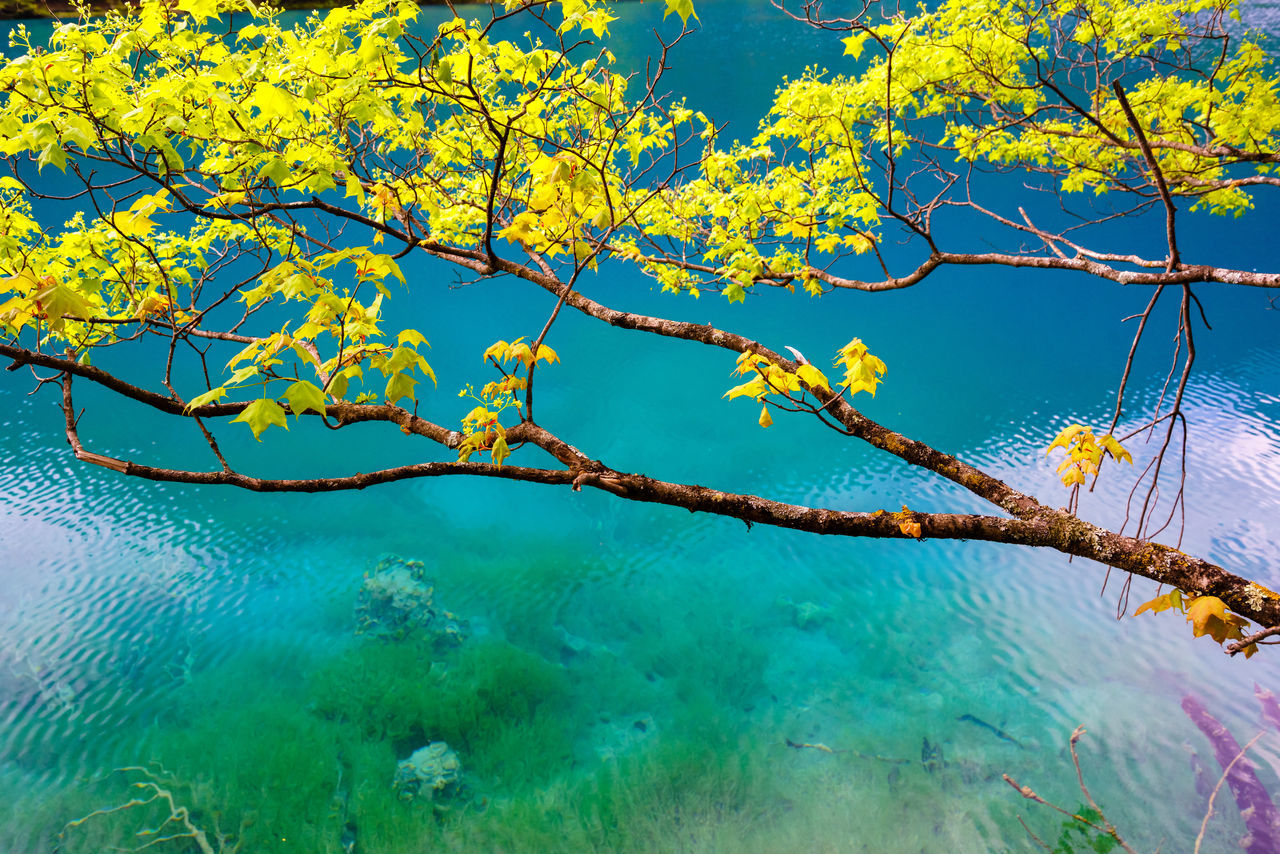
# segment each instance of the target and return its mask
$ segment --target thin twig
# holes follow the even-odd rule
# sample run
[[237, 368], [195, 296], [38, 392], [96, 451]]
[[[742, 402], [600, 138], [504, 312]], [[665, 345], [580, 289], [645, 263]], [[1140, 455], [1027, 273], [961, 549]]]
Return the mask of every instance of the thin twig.
[[1266, 731], [1260, 731], [1250, 740], [1228, 764], [1224, 769], [1208, 800], [1206, 812], [1196, 839], [1193, 854], [1199, 854], [1208, 823], [1213, 813], [1214, 802], [1222, 787], [1236, 763], [1241, 760]]
[[1259, 631], [1244, 637], [1227, 645], [1225, 649], [1228, 655], [1234, 656], [1242, 651], [1247, 647], [1263, 640], [1280, 634], [1280, 625], [1263, 629]]

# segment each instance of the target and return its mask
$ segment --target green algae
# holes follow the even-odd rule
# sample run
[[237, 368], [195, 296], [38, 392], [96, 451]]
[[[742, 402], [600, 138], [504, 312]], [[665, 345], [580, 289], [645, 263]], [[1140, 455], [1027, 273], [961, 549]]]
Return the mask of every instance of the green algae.
[[[879, 725], [845, 726], [843, 710], [857, 707], [860, 719], [885, 713], [874, 686], [852, 673], [778, 702], [769, 693], [814, 680], [840, 648], [858, 649], [856, 625], [838, 618], [802, 631], [777, 604], [778, 590], [763, 590], [714, 621], [705, 618], [725, 591], [716, 583], [676, 599], [656, 587], [605, 584], [590, 592], [524, 611], [494, 595], [460, 594], [447, 584], [449, 602], [467, 614], [486, 613], [485, 630], [456, 648], [442, 649], [428, 637], [377, 638], [335, 624], [339, 604], [303, 635], [267, 632], [233, 650], [197, 649], [189, 680], [174, 680], [163, 711], [125, 756], [164, 778], [200, 828], [220, 831], [243, 852], [338, 852], [353, 838], [362, 854], [413, 852], [774, 852], [784, 850], [840, 850], [849, 838], [883, 851], [904, 849], [875, 829], [918, 819], [910, 810], [942, 783], [957, 793], [969, 786], [958, 771], [889, 766], [861, 754], [909, 755], [910, 749], [877, 744], [862, 733]], [[440, 805], [400, 801], [391, 786], [397, 762], [432, 741], [444, 741], [459, 754], [465, 794]], [[68, 821], [129, 800], [146, 778], [133, 771], [62, 787], [38, 812], [39, 838], [53, 841]], [[138, 832], [163, 820], [154, 804], [95, 817], [66, 829], [59, 852], [85, 854], [141, 844]], [[918, 851], [954, 827], [968, 840], [979, 830], [954, 818], [939, 831], [931, 824], [909, 835]], [[843, 752], [832, 754], [786, 747], [787, 738], [826, 742]], [[190, 840], [177, 839], [149, 850], [187, 854]], [[550, 581], [556, 568], [533, 567]]]
[[498, 640], [482, 640], [433, 661], [434, 650], [429, 642], [413, 640], [397, 643], [363, 643], [321, 668], [308, 686], [316, 715], [351, 726], [364, 739], [389, 741], [398, 751], [406, 754], [430, 741], [444, 741], [468, 754], [483, 753], [484, 746], [510, 726], [530, 725], [541, 708], [548, 716], [564, 703], [568, 683], [560, 668], [535, 655]]

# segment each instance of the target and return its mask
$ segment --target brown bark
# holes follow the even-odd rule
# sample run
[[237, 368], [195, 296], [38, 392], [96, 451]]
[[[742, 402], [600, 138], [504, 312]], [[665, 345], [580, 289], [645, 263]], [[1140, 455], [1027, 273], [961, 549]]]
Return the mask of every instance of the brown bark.
[[[0, 342], [0, 354], [22, 364], [58, 372], [62, 386], [67, 438], [77, 459], [135, 477], [161, 481], [230, 486], [260, 492], [358, 489], [407, 478], [471, 475], [581, 488], [588, 485], [624, 498], [728, 516], [748, 522], [830, 535], [906, 539], [967, 539], [1048, 548], [1139, 574], [1190, 593], [1217, 595], [1234, 611], [1265, 626], [1280, 626], [1280, 596], [1225, 569], [1172, 548], [1098, 527], [1063, 509], [1050, 508], [987, 473], [921, 441], [906, 437], [868, 418], [843, 397], [816, 387], [805, 389], [817, 401], [812, 412], [845, 435], [950, 480], [989, 503], [998, 515], [872, 511], [854, 512], [810, 507], [614, 470], [531, 420], [532, 387], [523, 421], [506, 432], [509, 446], [532, 445], [551, 455], [557, 465], [545, 468], [475, 462], [425, 462], [370, 472], [306, 479], [260, 478], [234, 471], [221, 456], [210, 432], [203, 433], [222, 469], [211, 471], [167, 469], [95, 453], [82, 445], [71, 394], [73, 377], [89, 381], [169, 415], [197, 419], [230, 417], [243, 412], [249, 401], [210, 404], [189, 409], [175, 392], [159, 394], [96, 367]], [[1063, 237], [994, 217], [1002, 223], [1037, 235], [1053, 254], [959, 253], [942, 251], [929, 229], [929, 215], [942, 198], [919, 205], [907, 192], [908, 179], [895, 180], [893, 154], [886, 163], [888, 185], [884, 211], [929, 244], [927, 257], [906, 275], [893, 277], [885, 267], [882, 281], [860, 281], [810, 269], [762, 275], [767, 284], [784, 284], [802, 277], [817, 277], [829, 287], [876, 291], [914, 286], [944, 265], [1072, 270], [1123, 284], [1160, 286], [1212, 282], [1280, 288], [1280, 275], [1180, 263], [1176, 249], [1172, 200], [1151, 151], [1168, 143], [1146, 139], [1138, 128], [1139, 142], [1112, 141], [1120, 147], [1140, 147], [1166, 203], [1170, 253], [1166, 262], [1086, 251]], [[135, 162], [115, 161], [169, 189], [180, 208], [197, 217], [251, 221], [316, 212], [373, 229], [396, 240], [484, 277], [505, 272], [543, 288], [567, 306], [610, 326], [714, 346], [733, 353], [755, 352], [792, 373], [799, 366], [754, 340], [714, 327], [621, 311], [592, 300], [572, 288], [574, 277], [560, 278], [548, 261], [531, 252], [532, 263], [520, 263], [496, 255], [491, 239], [504, 214], [497, 203], [503, 171], [501, 155], [487, 171], [487, 212], [482, 249], [450, 245], [423, 238], [430, 231], [406, 212], [404, 220], [381, 222], [314, 197], [306, 201], [257, 204], [235, 213], [207, 209], [168, 179]], [[464, 436], [391, 404], [354, 404], [334, 401], [325, 407], [324, 422], [337, 430], [361, 422], [387, 422], [448, 449], [456, 449]], [[686, 260], [698, 253], [652, 259], [715, 277], [717, 270]], [[200, 330], [170, 328], [173, 343], [186, 336], [228, 337]], [[505, 130], [478, 104], [493, 133], [505, 143]], [[911, 201], [907, 214], [894, 209], [894, 192]], [[689, 167], [675, 164], [669, 179], [675, 182]], [[612, 231], [607, 229], [596, 249], [606, 251]], [[642, 103], [654, 102], [655, 76]]]
[[[817, 508], [617, 471], [594, 459], [530, 420], [506, 431], [509, 444], [529, 443], [541, 448], [565, 467], [552, 469], [467, 462], [428, 462], [345, 476], [298, 479], [259, 478], [228, 470], [206, 472], [160, 468], [90, 452], [79, 437], [72, 394], [71, 363], [61, 379], [67, 439], [77, 459], [132, 476], [155, 481], [232, 486], [258, 492], [320, 492], [356, 489], [411, 478], [471, 475], [553, 485], [592, 486], [623, 498], [731, 517], [747, 522], [829, 535], [882, 538], [975, 540], [1055, 549], [1065, 554], [1092, 559], [1193, 593], [1219, 596], [1233, 611], [1264, 625], [1280, 625], [1280, 596], [1223, 568], [1163, 545], [1113, 533], [1063, 511], [1048, 508], [995, 479], [918, 441], [909, 440], [867, 419], [838, 397], [831, 400], [828, 408], [842, 413], [862, 437], [913, 464], [939, 472], [1015, 514], [1013, 518], [967, 514], [872, 511], [856, 512]], [[395, 407], [341, 404], [330, 407], [337, 416], [350, 407], [368, 420], [395, 420], [398, 412], [423, 425], [430, 424]], [[455, 435], [432, 424], [415, 431], [449, 448]], [[173, 411], [165, 398], [164, 411]]]

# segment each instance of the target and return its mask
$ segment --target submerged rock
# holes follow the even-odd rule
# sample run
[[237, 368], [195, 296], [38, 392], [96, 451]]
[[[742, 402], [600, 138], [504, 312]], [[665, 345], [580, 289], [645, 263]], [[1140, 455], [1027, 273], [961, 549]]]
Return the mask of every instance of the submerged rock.
[[462, 786], [461, 763], [456, 753], [444, 742], [432, 742], [427, 746], [416, 751], [408, 758], [399, 762], [392, 785], [401, 800], [417, 800], [424, 799], [433, 803], [445, 802], [459, 794]]
[[795, 602], [787, 596], [781, 596], [777, 601], [778, 605], [786, 609], [790, 614], [792, 625], [801, 630], [808, 631], [816, 629], [832, 621], [834, 614], [831, 608], [811, 601]]
[[467, 621], [440, 607], [434, 600], [434, 583], [427, 575], [423, 562], [389, 557], [381, 560], [372, 572], [366, 574], [357, 597], [356, 612], [357, 632], [401, 638], [415, 632], [421, 632], [440, 645], [455, 646], [471, 634]]

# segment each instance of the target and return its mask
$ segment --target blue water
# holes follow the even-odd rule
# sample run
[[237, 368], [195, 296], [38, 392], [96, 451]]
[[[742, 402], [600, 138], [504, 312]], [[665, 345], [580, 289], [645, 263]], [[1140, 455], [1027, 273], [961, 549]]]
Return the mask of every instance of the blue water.
[[[341, 851], [345, 831], [361, 851], [1036, 851], [1016, 817], [1053, 843], [1061, 818], [1022, 799], [1000, 779], [1006, 773], [1071, 810], [1081, 802], [1065, 743], [1077, 723], [1089, 728], [1080, 750], [1090, 791], [1137, 850], [1190, 851], [1206, 806], [1193, 766], [1218, 779], [1211, 748], [1178, 705], [1192, 692], [1244, 742], [1260, 730], [1254, 683], [1280, 690], [1280, 666], [1269, 649], [1251, 661], [1229, 659], [1170, 615], [1115, 621], [1117, 579], [1101, 597], [1102, 569], [1064, 556], [972, 543], [857, 542], [794, 533], [559, 488], [459, 480], [408, 482], [334, 496], [269, 495], [144, 483], [73, 462], [53, 399], [7, 373], [0, 399], [0, 852], [99, 851], [147, 843], [156, 804], [90, 816], [128, 803], [147, 779], [163, 781], [202, 829], [262, 851]], [[1048, 502], [1066, 503], [1042, 447], [1068, 419], [1104, 424], [1129, 340], [1119, 319], [1141, 309], [1150, 294], [1068, 277], [982, 269], [946, 271], [907, 291], [822, 298], [762, 293], [741, 306], [662, 295], [628, 271], [607, 267], [585, 290], [615, 307], [716, 324], [817, 357], [860, 335], [890, 369], [868, 415], [970, 461]], [[835, 508], [984, 509], [956, 489], [793, 416], [763, 432], [749, 403], [721, 401], [734, 360], [702, 345], [655, 341], [566, 314], [550, 336], [563, 364], [539, 373], [539, 421], [618, 469]], [[1201, 288], [1214, 332], [1199, 335], [1199, 368], [1189, 402], [1188, 514], [1182, 547], [1274, 587], [1280, 530], [1280, 316], [1258, 291]], [[704, 30], [677, 51], [670, 89], [747, 138], [779, 78], [813, 63], [841, 68], [839, 42], [784, 20], [763, 1], [699, 0]], [[407, 266], [414, 289], [394, 301], [432, 341], [441, 412], [453, 412], [459, 385], [484, 380], [477, 356], [495, 338], [537, 334], [551, 302], [511, 281], [452, 288], [447, 269]], [[442, 605], [470, 621], [474, 636], [457, 651], [428, 656], [410, 646], [353, 634], [361, 578], [386, 554], [426, 562]], [[341, 473], [420, 458], [422, 444], [365, 424], [336, 434], [302, 423], [259, 444], [229, 430], [223, 448], [247, 471], [300, 474]], [[486, 703], [456, 738], [471, 796], [446, 814], [395, 800], [389, 788], [396, 762], [435, 736], [403, 721], [455, 713], [471, 697]], [[160, 464], [190, 462], [200, 439], [131, 405], [102, 406], [83, 388], [85, 438], [98, 451]], [[1272, 204], [1243, 222], [1198, 222], [1183, 238], [1189, 260], [1274, 268]], [[615, 29], [619, 60], [640, 64], [662, 4], [630, 5]], [[1203, 850], [1231, 851], [1244, 826], [1224, 790]], [[1084, 500], [1087, 518], [1118, 525], [1127, 487], [1113, 478]], [[1139, 364], [1132, 400], [1150, 402], [1167, 370], [1164, 337]], [[1280, 735], [1270, 731], [1251, 752], [1265, 786], [1280, 793]], [[1134, 224], [1122, 238], [1153, 245], [1160, 223]], [[1069, 305], [1087, 299], [1091, 323], [1074, 323]], [[196, 850], [182, 837], [151, 850]], [[923, 762], [925, 742], [941, 749], [941, 762]], [[1133, 603], [1155, 592], [1136, 581]]]

